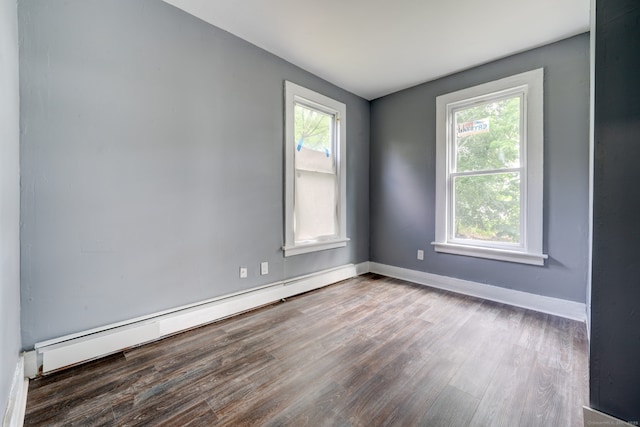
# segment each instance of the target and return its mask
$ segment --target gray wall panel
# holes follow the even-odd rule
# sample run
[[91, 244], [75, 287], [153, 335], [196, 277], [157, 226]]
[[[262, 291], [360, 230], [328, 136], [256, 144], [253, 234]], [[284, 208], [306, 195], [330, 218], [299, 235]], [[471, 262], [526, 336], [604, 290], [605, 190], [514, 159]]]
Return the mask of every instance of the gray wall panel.
[[[374, 100], [371, 107], [371, 261], [538, 294], [580, 302], [585, 302], [588, 249], [589, 72], [589, 35], [585, 34], [513, 56]], [[545, 68], [544, 247], [550, 258], [544, 267], [533, 266], [453, 255], [436, 253], [430, 244], [435, 239], [435, 101], [437, 96], [540, 67]], [[417, 249], [425, 249], [425, 261], [416, 260]]]
[[598, 0], [596, 16], [594, 156], [594, 213], [590, 366], [590, 406], [636, 425], [640, 420], [640, 324], [639, 313], [640, 299], [640, 261], [637, 247], [640, 239], [640, 192], [637, 187], [640, 180], [640, 104], [638, 100], [640, 93], [640, 6], [636, 0]]
[[[22, 129], [22, 208], [23, 342], [26, 349], [39, 341], [344, 264], [368, 261], [369, 103], [328, 83], [248, 43], [160, 1], [25, 1], [20, 2]], [[289, 79], [347, 104], [348, 184], [348, 235], [352, 240], [346, 248], [287, 258], [282, 257], [283, 231], [283, 80]], [[259, 276], [260, 261], [269, 261], [270, 275]], [[240, 265], [249, 267], [249, 279], [240, 280], [237, 272]]]
[[19, 220], [20, 198], [19, 163], [19, 103], [18, 80], [18, 46], [17, 5], [15, 0], [0, 0], [0, 418], [7, 405], [14, 373], [18, 359], [21, 345], [20, 330], [20, 261]]

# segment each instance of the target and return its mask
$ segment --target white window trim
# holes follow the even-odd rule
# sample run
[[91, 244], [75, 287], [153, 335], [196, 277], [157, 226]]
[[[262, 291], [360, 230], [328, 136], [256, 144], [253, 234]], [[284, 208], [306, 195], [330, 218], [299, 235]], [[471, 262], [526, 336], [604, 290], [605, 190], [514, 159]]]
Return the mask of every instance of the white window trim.
[[[436, 252], [446, 253], [543, 266], [548, 256], [543, 253], [543, 147], [544, 141], [543, 92], [544, 72], [541, 68], [436, 97], [436, 221], [435, 240], [432, 244]], [[523, 109], [526, 129], [524, 135], [523, 170], [522, 174], [525, 181], [523, 193], [523, 228], [522, 245], [512, 246], [454, 239], [449, 238], [450, 198], [449, 189], [450, 146], [449, 142], [450, 134], [449, 118], [454, 104], [482, 98], [503, 91], [510, 91], [516, 88], [523, 88], [525, 96]]]
[[[285, 209], [285, 243], [282, 248], [285, 257], [324, 250], [345, 247], [350, 239], [346, 235], [346, 123], [346, 105], [326, 96], [293, 83], [289, 81], [285, 81]], [[339, 188], [338, 225], [338, 233], [334, 237], [299, 243], [295, 243], [294, 225], [295, 208], [294, 203], [295, 163], [294, 104], [299, 100], [310, 105], [314, 105], [323, 110], [330, 111], [337, 116], [336, 141], [338, 148], [336, 160]]]

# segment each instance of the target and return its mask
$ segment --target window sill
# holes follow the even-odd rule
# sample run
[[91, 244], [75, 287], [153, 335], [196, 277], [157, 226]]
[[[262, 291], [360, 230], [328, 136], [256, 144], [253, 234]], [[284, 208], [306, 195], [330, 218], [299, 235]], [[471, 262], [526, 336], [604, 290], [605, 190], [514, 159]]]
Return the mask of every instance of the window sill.
[[511, 262], [533, 265], [543, 266], [544, 262], [548, 255], [540, 253], [530, 253], [483, 247], [461, 245], [448, 243], [432, 242], [435, 250], [437, 252], [483, 258]]
[[341, 239], [336, 239], [324, 241], [320, 241], [302, 244], [300, 244], [293, 246], [283, 246], [282, 248], [284, 252], [285, 257], [297, 255], [307, 253], [331, 249], [342, 247], [345, 247], [350, 239], [348, 238], [339, 238]]

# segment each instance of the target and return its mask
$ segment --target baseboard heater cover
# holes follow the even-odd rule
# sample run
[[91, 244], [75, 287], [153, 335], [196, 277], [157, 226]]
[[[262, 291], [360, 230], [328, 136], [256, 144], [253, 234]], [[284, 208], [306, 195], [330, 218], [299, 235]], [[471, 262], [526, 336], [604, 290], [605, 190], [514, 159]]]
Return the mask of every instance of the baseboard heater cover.
[[369, 266], [348, 264], [343, 266], [271, 284], [190, 306], [149, 316], [143, 320], [135, 320], [79, 333], [36, 344], [34, 350], [26, 353], [25, 357], [32, 362], [25, 364], [25, 376], [33, 378], [40, 374], [46, 374], [102, 357], [133, 347], [160, 339], [173, 334], [220, 320], [255, 308], [357, 276], [367, 271]]

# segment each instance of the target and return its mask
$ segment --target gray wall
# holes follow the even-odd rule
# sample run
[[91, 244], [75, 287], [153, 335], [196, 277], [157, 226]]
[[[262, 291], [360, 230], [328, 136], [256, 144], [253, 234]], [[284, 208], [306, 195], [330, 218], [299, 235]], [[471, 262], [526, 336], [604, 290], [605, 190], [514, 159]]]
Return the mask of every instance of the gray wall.
[[0, 0], [0, 419], [4, 414], [21, 345], [20, 328], [19, 223], [20, 193], [19, 170], [19, 126], [17, 6], [15, 0]]
[[[31, 348], [35, 342], [336, 266], [369, 260], [369, 103], [326, 82], [254, 46], [158, 0], [94, 0], [48, 1], [24, 0], [19, 4], [22, 132], [22, 333], [24, 348]], [[283, 80], [288, 79], [347, 104], [348, 210], [348, 236], [352, 239], [346, 248], [284, 258], [280, 248], [283, 243]], [[269, 261], [270, 275], [258, 276], [260, 261]], [[237, 273], [240, 265], [249, 267], [249, 278], [240, 280]]]
[[[583, 34], [560, 42], [510, 57], [390, 95], [373, 101], [371, 107], [371, 261], [538, 294], [580, 302], [585, 302], [588, 252], [589, 60], [589, 35]], [[540, 67], [545, 68], [544, 249], [549, 258], [544, 267], [526, 265], [446, 254], [435, 253], [430, 244], [435, 238], [435, 113], [436, 96]], [[425, 261], [418, 261], [415, 256], [418, 249], [425, 249]]]
[[640, 180], [640, 105], [638, 101], [640, 94], [640, 4], [635, 0], [598, 0], [596, 16], [596, 41], [594, 191], [594, 215], [590, 370], [590, 401], [593, 408], [627, 421], [640, 422], [640, 259], [638, 248], [640, 237], [640, 192], [637, 187]]

